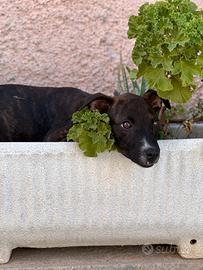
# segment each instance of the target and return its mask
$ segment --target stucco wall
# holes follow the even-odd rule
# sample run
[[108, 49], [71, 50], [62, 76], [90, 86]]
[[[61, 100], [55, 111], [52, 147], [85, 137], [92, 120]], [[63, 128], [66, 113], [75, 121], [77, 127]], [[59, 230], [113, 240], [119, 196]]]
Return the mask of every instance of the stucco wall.
[[[127, 39], [127, 26], [128, 18], [144, 0], [107, 0], [103, 1], [97, 0], [12, 0], [0, 0], [0, 84], [7, 83], [20, 83], [45, 86], [74, 86], [89, 91], [100, 91], [112, 93], [115, 88], [116, 82], [116, 69], [119, 62], [119, 53], [122, 51], [125, 63], [130, 63], [130, 56], [133, 42]], [[202, 0], [195, 1], [203, 7]]]

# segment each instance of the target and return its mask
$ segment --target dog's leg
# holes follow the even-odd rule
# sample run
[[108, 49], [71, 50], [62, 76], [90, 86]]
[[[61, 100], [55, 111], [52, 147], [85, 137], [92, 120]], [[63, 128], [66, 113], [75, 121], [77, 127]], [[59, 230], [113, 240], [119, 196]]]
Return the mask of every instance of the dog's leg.
[[71, 127], [65, 126], [64, 127], [57, 129], [53, 129], [48, 132], [44, 138], [43, 142], [53, 142], [62, 141], [66, 141], [66, 137], [68, 132], [68, 129]]

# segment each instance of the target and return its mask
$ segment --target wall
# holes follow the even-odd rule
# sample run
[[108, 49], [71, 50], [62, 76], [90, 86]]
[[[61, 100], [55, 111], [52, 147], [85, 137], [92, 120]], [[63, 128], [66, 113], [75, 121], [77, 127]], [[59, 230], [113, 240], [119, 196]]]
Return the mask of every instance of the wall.
[[[122, 50], [124, 61], [129, 64], [130, 62], [130, 57], [133, 41], [127, 39], [127, 25], [129, 15], [135, 13], [138, 6], [144, 2], [144, 0], [130, 1], [132, 0], [107, 0], [105, 1], [93, 0], [13, 0], [1, 0], [0, 7], [0, 84], [7, 83], [20, 83], [44, 86], [74, 86], [89, 91], [102, 91], [108, 93], [112, 93], [115, 88], [117, 75], [116, 69], [119, 62], [119, 54]], [[200, 4], [201, 0], [195, 2]]]

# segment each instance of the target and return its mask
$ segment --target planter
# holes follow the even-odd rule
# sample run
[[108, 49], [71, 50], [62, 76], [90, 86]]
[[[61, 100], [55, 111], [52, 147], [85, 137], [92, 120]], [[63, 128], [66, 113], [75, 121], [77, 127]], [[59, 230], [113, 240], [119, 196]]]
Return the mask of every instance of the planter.
[[12, 249], [19, 247], [53, 247], [103, 245], [124, 245], [157, 244], [165, 243], [178, 245], [179, 252], [183, 257], [192, 258], [203, 257], [203, 139], [193, 139], [189, 140], [178, 140], [160, 141], [161, 153], [160, 161], [154, 167], [146, 169], [138, 166], [117, 152], [105, 153], [100, 155], [96, 158], [86, 158], [75, 143], [0, 143], [0, 263], [6, 263], [9, 259]]
[[169, 126], [169, 131], [173, 138], [202, 138], [203, 136], [203, 122], [197, 122], [192, 125], [192, 132], [189, 134], [187, 133], [183, 127], [182, 123], [170, 123]]

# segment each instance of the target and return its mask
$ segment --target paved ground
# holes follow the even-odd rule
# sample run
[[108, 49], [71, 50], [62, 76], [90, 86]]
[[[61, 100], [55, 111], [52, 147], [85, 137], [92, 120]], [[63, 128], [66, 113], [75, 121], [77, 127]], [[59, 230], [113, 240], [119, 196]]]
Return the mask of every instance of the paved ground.
[[[168, 246], [159, 246], [159, 248], [155, 248], [154, 254], [150, 255], [146, 255], [147, 253], [152, 254], [149, 249], [138, 247], [103, 247], [71, 248], [49, 249], [18, 249], [14, 250], [11, 261], [7, 264], [0, 266], [0, 270], [43, 270], [88, 270], [92, 269], [99, 270], [113, 270], [117, 269], [128, 270], [156, 270], [154, 269], [163, 270], [203, 270], [203, 260], [189, 260], [183, 259], [176, 254], [175, 248]], [[172, 253], [168, 253], [170, 249]]]

